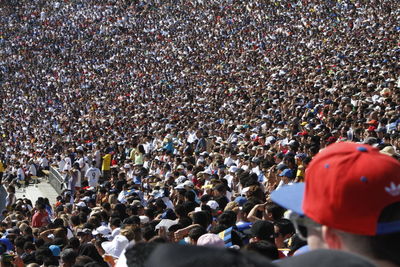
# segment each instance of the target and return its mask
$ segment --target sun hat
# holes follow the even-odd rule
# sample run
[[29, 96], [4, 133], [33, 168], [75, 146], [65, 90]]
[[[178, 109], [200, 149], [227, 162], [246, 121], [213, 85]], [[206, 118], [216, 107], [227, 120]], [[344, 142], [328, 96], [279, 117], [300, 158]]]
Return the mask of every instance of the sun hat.
[[305, 215], [320, 224], [350, 233], [362, 235], [373, 235], [386, 234], [400, 231], [400, 221], [384, 222], [378, 222], [379, 216], [385, 207], [400, 201], [400, 163], [393, 158], [379, 152], [377, 148], [367, 145], [348, 142], [343, 142], [329, 146], [316, 155], [307, 169], [305, 183], [300, 183], [278, 189], [272, 192], [271, 199], [278, 204], [301, 215]]
[[115, 258], [119, 258], [119, 257], [124, 249], [128, 246], [129, 242], [129, 240], [124, 236], [120, 234], [118, 235], [116, 235], [112, 241], [107, 241], [102, 243], [101, 245], [105, 252], [105, 253], [110, 255], [114, 257]]

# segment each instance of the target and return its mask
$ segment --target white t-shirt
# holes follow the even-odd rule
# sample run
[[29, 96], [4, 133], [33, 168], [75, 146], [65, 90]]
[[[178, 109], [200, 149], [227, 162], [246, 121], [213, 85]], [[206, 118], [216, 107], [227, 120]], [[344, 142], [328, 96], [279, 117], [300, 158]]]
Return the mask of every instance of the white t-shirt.
[[98, 181], [101, 175], [101, 171], [98, 168], [94, 167], [90, 167], [86, 172], [85, 176], [88, 180], [88, 185], [91, 187], [96, 187], [98, 185]]

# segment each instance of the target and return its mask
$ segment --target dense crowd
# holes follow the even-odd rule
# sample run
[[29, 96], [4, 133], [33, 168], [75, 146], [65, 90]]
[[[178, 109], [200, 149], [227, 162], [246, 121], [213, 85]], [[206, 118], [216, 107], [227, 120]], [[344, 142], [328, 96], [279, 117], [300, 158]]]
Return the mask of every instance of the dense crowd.
[[[284, 209], [270, 201], [271, 191], [303, 181], [308, 165], [317, 153], [331, 144], [348, 141], [371, 145], [399, 160], [400, 144], [400, 37], [400, 2], [391, 0], [267, 1], [198, 0], [194, 1], [116, 1], [112, 0], [10, 1], [1, 3], [0, 13], [0, 176], [8, 194], [0, 228], [4, 235], [0, 240], [3, 264], [25, 264], [49, 266], [122, 266], [142, 250], [150, 251], [154, 244], [169, 242], [209, 245], [255, 251], [272, 259], [290, 256], [306, 244], [296, 232]], [[52, 166], [64, 177], [63, 192], [54, 204], [41, 197], [36, 203], [15, 197], [16, 188], [26, 186]]]

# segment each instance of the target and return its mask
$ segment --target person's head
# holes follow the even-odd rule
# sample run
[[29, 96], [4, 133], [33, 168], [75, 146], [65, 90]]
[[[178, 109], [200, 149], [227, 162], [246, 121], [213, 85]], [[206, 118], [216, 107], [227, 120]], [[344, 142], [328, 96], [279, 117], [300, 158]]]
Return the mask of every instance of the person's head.
[[276, 260], [279, 259], [279, 253], [277, 247], [272, 243], [268, 241], [264, 240], [259, 240], [261, 241], [249, 243], [245, 248], [248, 251], [252, 251], [257, 253], [272, 260]]
[[84, 228], [85, 229], [80, 229], [77, 231], [77, 235], [81, 244], [84, 244], [91, 241], [92, 237], [92, 231], [90, 229]]
[[379, 264], [383, 262], [395, 266], [400, 265], [400, 259], [397, 254], [400, 248], [400, 243], [394, 241], [400, 237], [400, 184], [399, 180], [400, 168], [400, 163], [389, 156], [379, 153], [378, 149], [368, 145], [352, 143], [337, 143], [329, 146], [314, 157], [307, 170], [305, 184], [301, 183], [274, 191], [271, 195], [273, 201], [295, 212], [293, 216], [298, 218], [293, 220], [295, 225], [301, 224], [307, 227], [307, 237], [309, 246], [313, 249], [320, 248], [328, 248], [348, 251], [358, 253], [368, 257]]
[[261, 240], [265, 240], [274, 244], [274, 238], [275, 234], [274, 229], [274, 225], [272, 222], [263, 220], [259, 220], [255, 222], [254, 222], [252, 226], [248, 231], [252, 237], [250, 241], [252, 242], [256, 242]]
[[198, 226], [196, 227], [195, 227], [190, 230], [188, 235], [190, 242], [191, 245], [196, 245], [197, 243], [197, 241], [200, 237], [201, 236], [207, 233], [207, 232], [204, 227]]
[[10, 193], [11, 193], [15, 194], [16, 190], [15, 191], [15, 186], [11, 185], [10, 184], [7, 188], [7, 192]]
[[286, 219], [281, 219], [274, 222], [275, 234], [275, 245], [279, 248], [284, 248], [285, 246], [285, 240], [289, 239], [295, 232], [295, 229], [292, 222], [290, 220]]

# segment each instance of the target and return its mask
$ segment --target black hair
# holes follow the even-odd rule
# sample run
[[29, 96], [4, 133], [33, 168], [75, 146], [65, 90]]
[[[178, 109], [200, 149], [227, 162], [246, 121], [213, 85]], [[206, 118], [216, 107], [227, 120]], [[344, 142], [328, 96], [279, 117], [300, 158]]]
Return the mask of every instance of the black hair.
[[128, 246], [125, 253], [127, 261], [127, 265], [130, 267], [142, 267], [146, 264], [145, 263], [151, 254], [158, 244], [158, 243], [153, 242], [151, 243], [138, 243], [134, 245]]
[[226, 228], [228, 228], [235, 225], [236, 223], [237, 216], [235, 212], [233, 211], [224, 211], [218, 218], [218, 223], [222, 225], [226, 226]]
[[283, 219], [276, 220], [274, 223], [279, 229], [279, 234], [283, 235], [281, 236], [287, 236], [285, 235], [290, 234], [291, 235], [295, 233], [295, 229], [293, 224], [290, 220], [286, 219], [283, 218]]
[[204, 227], [199, 226], [195, 226], [197, 227], [192, 228], [189, 232], [188, 236], [193, 240], [197, 242], [197, 241], [199, 238], [201, 236], [207, 233], [207, 232]]
[[274, 203], [268, 203], [266, 206], [266, 210], [272, 215], [272, 219], [275, 221], [280, 219], [282, 218], [285, 211], [285, 209]]
[[111, 223], [110, 221], [110, 226], [120, 227], [121, 223], [121, 219], [119, 218], [112, 218]]
[[179, 204], [175, 206], [174, 210], [175, 214], [179, 216], [180, 217], [186, 217], [188, 213], [186, 207], [184, 205], [180, 204]]
[[190, 202], [194, 202], [195, 200], [195, 193], [192, 191], [187, 191], [185, 194], [185, 198], [187, 198]]
[[154, 227], [150, 226], [152, 225], [148, 225], [142, 228], [143, 230], [142, 234], [144, 239], [148, 241], [149, 240], [155, 236], [156, 236], [156, 231], [155, 233]]
[[200, 211], [198, 212], [194, 212], [192, 216], [193, 224], [198, 224], [206, 229], [208, 229], [207, 228], [209, 224], [209, 218], [208, 214], [204, 211]]
[[275, 260], [279, 259], [279, 254], [278, 250], [276, 246], [270, 242], [265, 240], [261, 240], [257, 242], [250, 243], [246, 246], [246, 250], [251, 251], [253, 251], [261, 255], [270, 259], [271, 260]]

